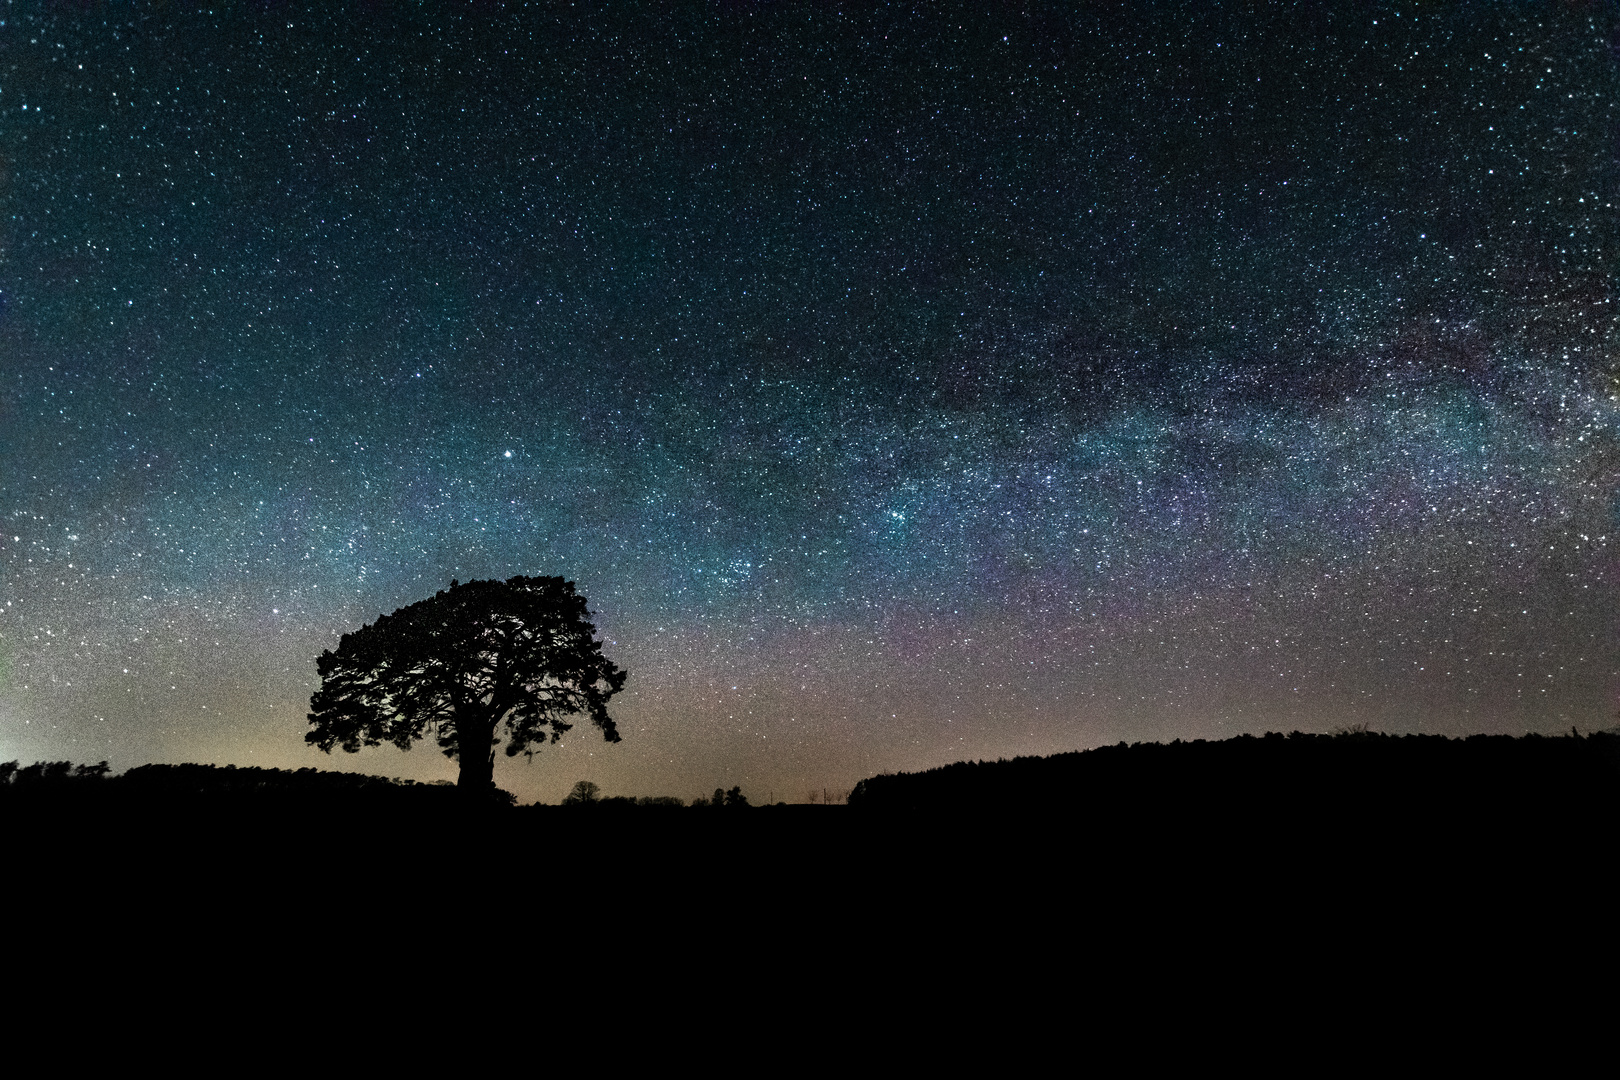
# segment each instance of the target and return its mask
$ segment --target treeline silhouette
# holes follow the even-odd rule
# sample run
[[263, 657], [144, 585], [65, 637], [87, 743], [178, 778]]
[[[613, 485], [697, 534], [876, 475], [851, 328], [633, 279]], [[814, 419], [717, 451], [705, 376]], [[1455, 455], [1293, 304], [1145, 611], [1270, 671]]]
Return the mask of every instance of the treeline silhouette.
[[[640, 797], [630, 796], [605, 796], [598, 785], [591, 781], [581, 779], [561, 802], [564, 807], [616, 808], [648, 808], [673, 809], [687, 807], [683, 799], [671, 796]], [[741, 792], [740, 786], [734, 786], [729, 792], [717, 787], [712, 799], [701, 797], [692, 800], [691, 807], [745, 809], [751, 804]]]
[[1527, 822], [1613, 810], [1620, 801], [1620, 734], [1441, 737], [1354, 731], [1334, 734], [1245, 735], [1225, 740], [1125, 744], [1049, 756], [957, 763], [919, 773], [884, 774], [860, 781], [850, 795], [848, 804], [867, 814], [1017, 816], [1032, 824], [1083, 818], [1104, 829], [1181, 822], [1183, 827], [1241, 823], [1260, 830], [1316, 828], [1329, 821], [1433, 823], [1442, 821]]
[[[463, 795], [451, 781], [419, 782], [415, 780], [303, 768], [294, 770], [249, 766], [198, 764], [148, 764], [114, 775], [106, 762], [76, 765], [67, 761], [41, 762], [26, 766], [15, 761], [0, 763], [0, 806], [16, 806], [41, 799], [88, 808], [208, 806], [212, 810], [297, 807], [324, 808], [447, 810], [464, 804]], [[688, 807], [683, 799], [671, 796], [607, 796], [591, 781], [579, 781], [562, 805], [604, 809]], [[739, 786], [715, 789], [712, 798], [697, 797], [690, 807], [742, 809], [751, 805]], [[514, 794], [496, 788], [493, 805], [512, 807], [518, 802]]]
[[[411, 780], [304, 768], [296, 770], [188, 763], [140, 765], [118, 775], [111, 774], [108, 764], [78, 765], [62, 761], [20, 766], [16, 761], [0, 763], [0, 805], [15, 806], [41, 800], [127, 809], [142, 806], [160, 807], [204, 802], [214, 807], [357, 806], [430, 808], [451, 803], [456, 795], [454, 786], [446, 782], [422, 783]], [[509, 805], [514, 797], [502, 792]]]

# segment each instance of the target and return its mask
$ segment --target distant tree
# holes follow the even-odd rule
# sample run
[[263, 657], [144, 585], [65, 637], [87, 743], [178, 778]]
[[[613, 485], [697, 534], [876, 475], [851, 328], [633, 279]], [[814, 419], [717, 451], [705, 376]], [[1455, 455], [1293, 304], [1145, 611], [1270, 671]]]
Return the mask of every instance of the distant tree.
[[459, 762], [458, 787], [478, 795], [493, 793], [494, 749], [504, 738], [507, 756], [528, 755], [572, 728], [567, 718], [584, 713], [610, 743], [621, 739], [606, 707], [610, 698], [621, 690], [628, 675], [603, 656], [583, 597], [562, 577], [518, 577], [507, 580], [452, 581], [450, 588], [343, 636], [336, 650], [323, 651], [316, 664], [323, 683], [312, 697], [307, 742], [329, 753], [335, 745], [350, 753], [387, 742], [407, 750], [431, 728], [443, 753]]
[[576, 783], [570, 793], [563, 800], [564, 805], [573, 805], [593, 803], [599, 801], [600, 787], [591, 781], [581, 780]]

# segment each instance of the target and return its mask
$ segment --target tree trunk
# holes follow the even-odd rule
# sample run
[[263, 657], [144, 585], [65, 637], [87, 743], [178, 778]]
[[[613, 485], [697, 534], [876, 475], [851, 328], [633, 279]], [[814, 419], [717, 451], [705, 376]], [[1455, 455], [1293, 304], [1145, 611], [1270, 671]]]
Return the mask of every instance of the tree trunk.
[[474, 721], [462, 725], [458, 724], [458, 754], [460, 767], [457, 785], [466, 794], [482, 794], [493, 790], [493, 722]]

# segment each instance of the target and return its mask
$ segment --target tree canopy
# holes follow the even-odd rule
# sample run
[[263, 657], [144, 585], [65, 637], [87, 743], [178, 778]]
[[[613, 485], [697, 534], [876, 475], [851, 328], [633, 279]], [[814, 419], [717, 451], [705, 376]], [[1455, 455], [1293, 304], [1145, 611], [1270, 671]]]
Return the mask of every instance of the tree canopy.
[[493, 789], [494, 749], [504, 741], [506, 755], [529, 754], [572, 728], [569, 718], [584, 713], [610, 743], [621, 739], [606, 706], [628, 675], [603, 656], [584, 598], [561, 577], [517, 577], [506, 580], [452, 581], [451, 587], [343, 636], [336, 650], [323, 651], [316, 664], [323, 683], [312, 696], [306, 741], [329, 753], [335, 745], [350, 753], [387, 742], [407, 750], [430, 730], [444, 753], [460, 763], [458, 787], [480, 791]]
[[563, 801], [563, 805], [571, 805], [590, 804], [600, 801], [600, 787], [593, 782], [585, 780], [576, 782], [570, 793]]

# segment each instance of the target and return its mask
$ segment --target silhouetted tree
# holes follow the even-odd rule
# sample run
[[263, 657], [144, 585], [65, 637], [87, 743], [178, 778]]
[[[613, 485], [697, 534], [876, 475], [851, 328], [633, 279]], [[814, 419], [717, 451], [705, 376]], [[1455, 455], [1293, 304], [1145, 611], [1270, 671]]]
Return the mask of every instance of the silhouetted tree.
[[316, 663], [323, 682], [312, 697], [306, 741], [329, 753], [335, 745], [348, 753], [387, 742], [407, 750], [431, 727], [444, 754], [460, 762], [458, 787], [481, 794], [493, 791], [493, 752], [504, 732], [507, 756], [530, 755], [549, 738], [554, 743], [573, 726], [565, 719], [584, 712], [609, 742], [621, 741], [606, 704], [623, 687], [627, 674], [603, 656], [585, 602], [572, 583], [558, 577], [517, 577], [505, 581], [485, 580], [460, 583], [343, 636], [337, 649], [323, 652]]
[[582, 780], [576, 783], [570, 793], [563, 801], [565, 805], [571, 805], [593, 803], [599, 800], [600, 790], [599, 786], [590, 781]]

